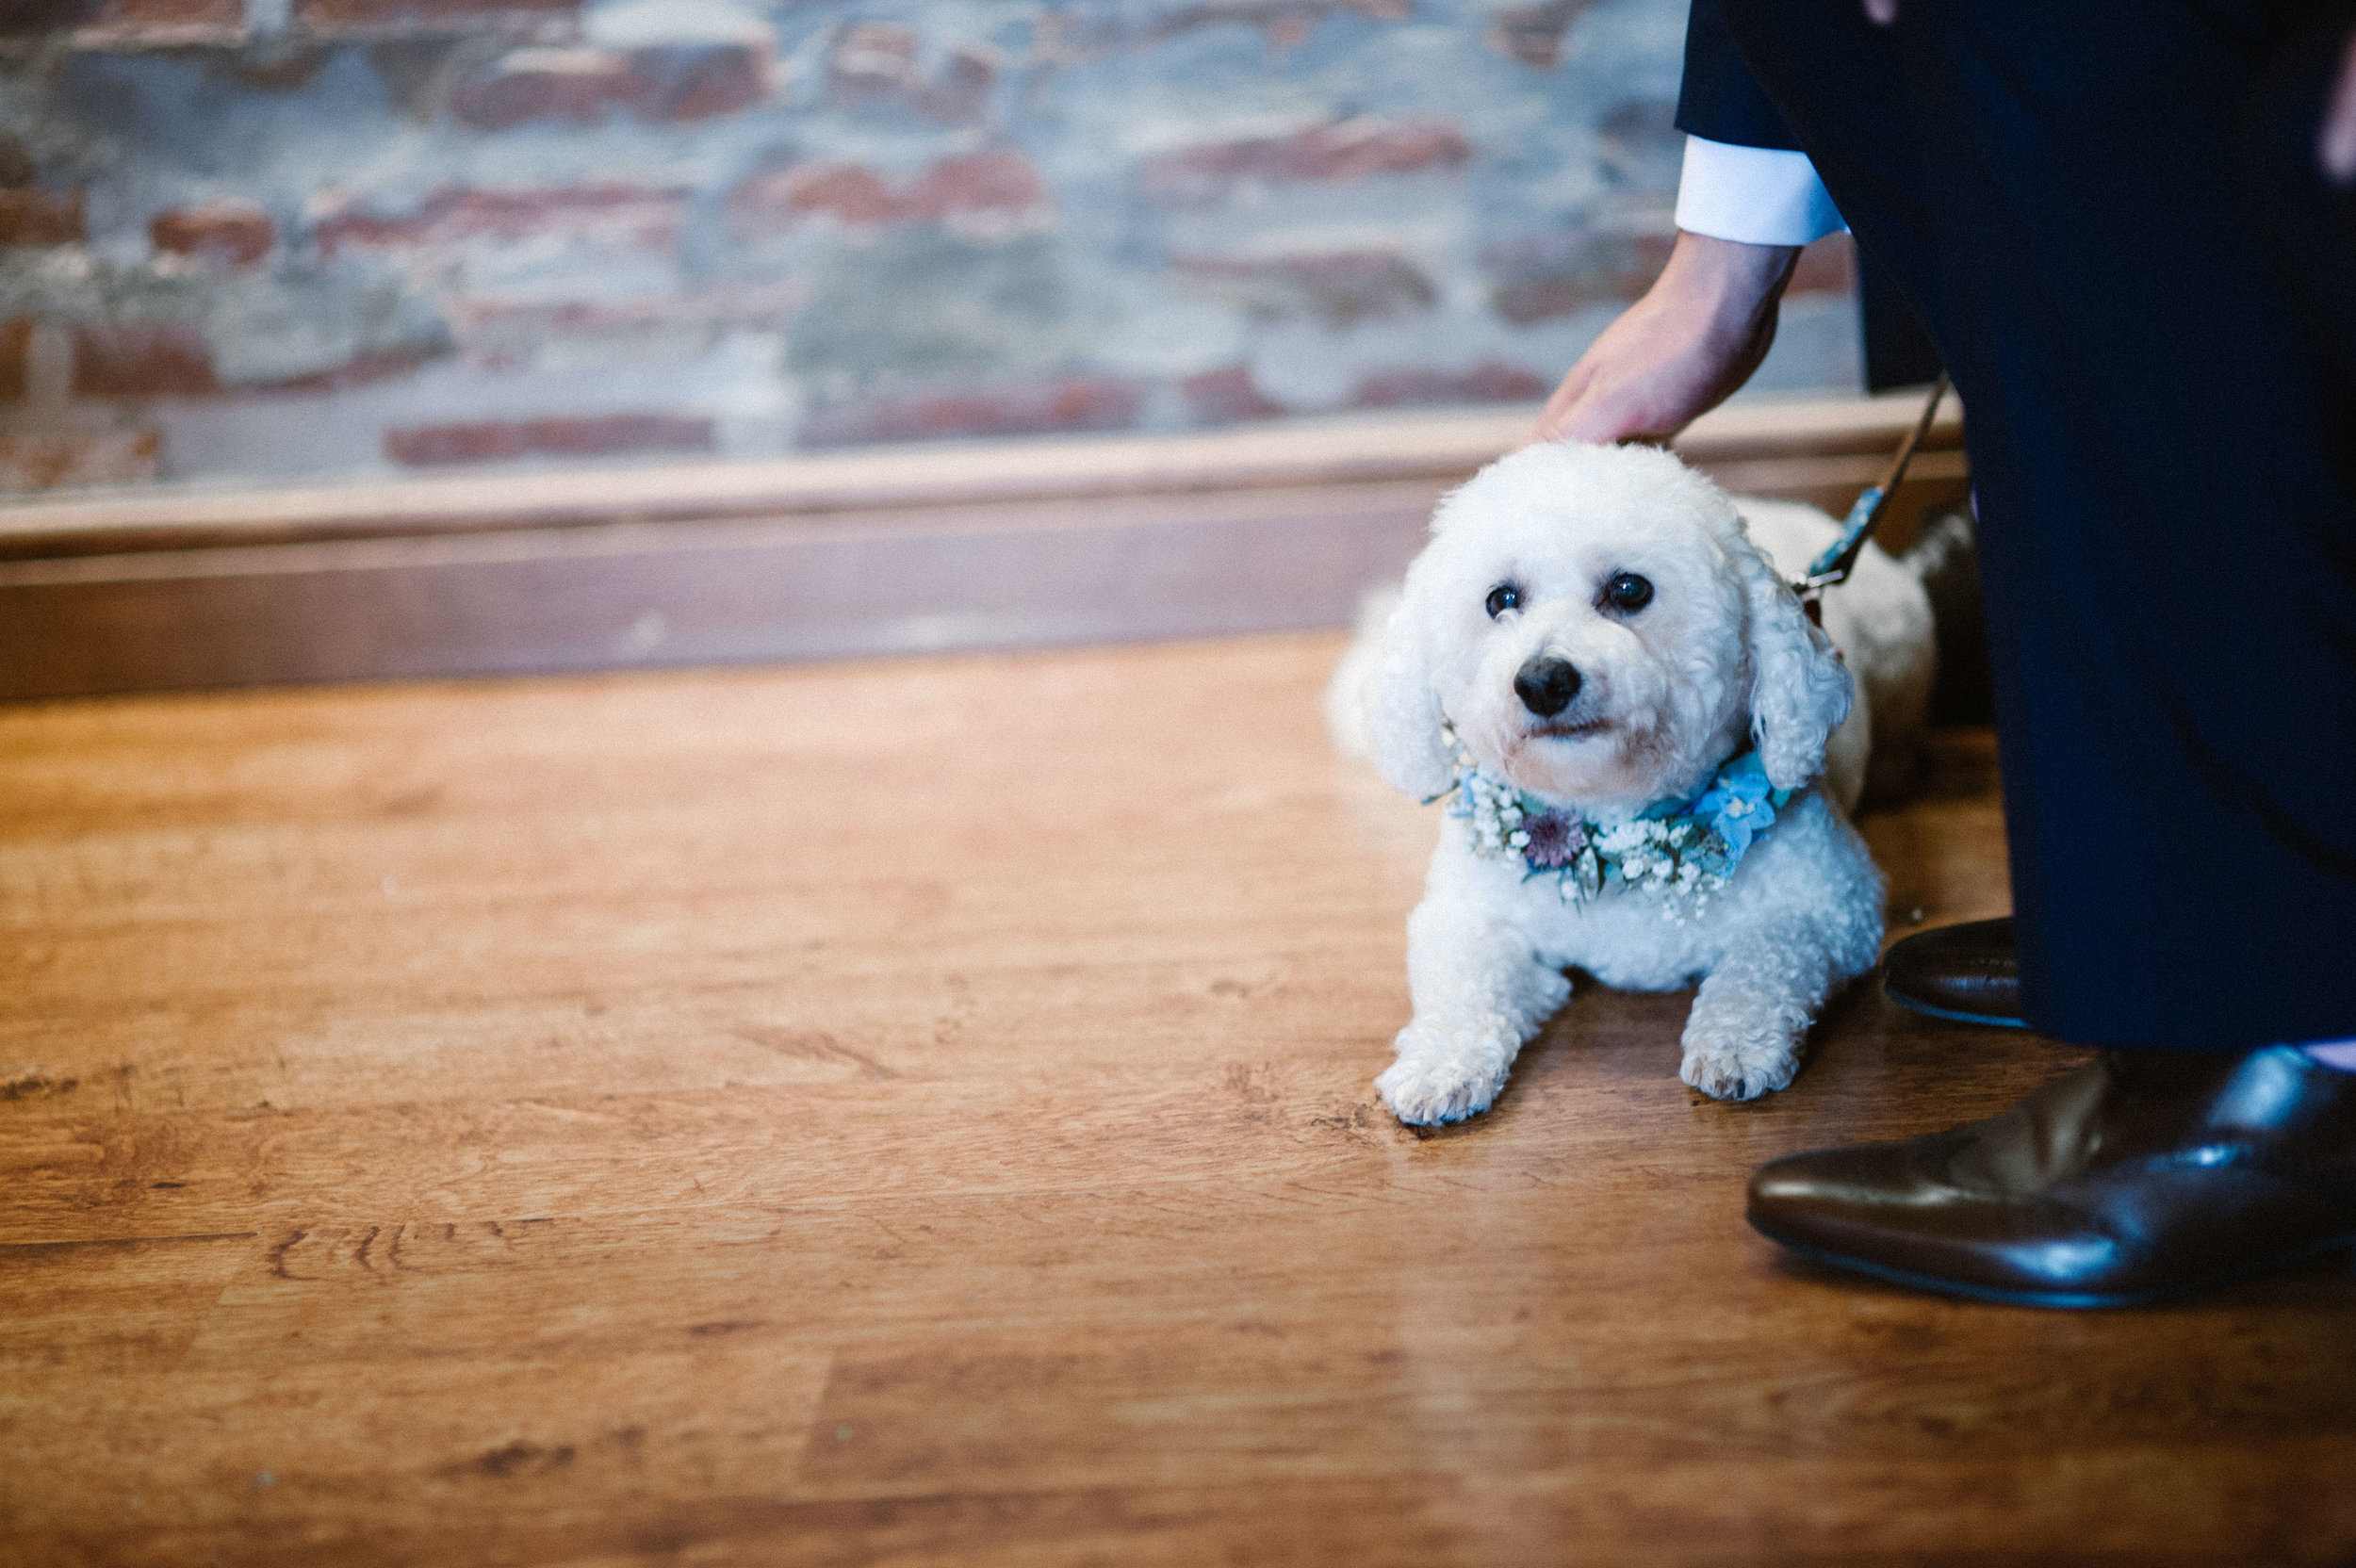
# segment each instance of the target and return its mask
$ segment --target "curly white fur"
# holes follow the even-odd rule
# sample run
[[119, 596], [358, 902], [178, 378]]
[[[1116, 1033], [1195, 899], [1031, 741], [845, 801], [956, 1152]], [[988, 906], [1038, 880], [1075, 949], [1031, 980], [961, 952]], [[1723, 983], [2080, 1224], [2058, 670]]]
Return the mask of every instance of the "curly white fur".
[[[1921, 586], [1904, 566], [1871, 547], [1852, 581], [1826, 596], [1824, 630], [1811, 624], [1784, 580], [1838, 531], [1830, 517], [1793, 503], [1734, 501], [1670, 455], [1654, 449], [1556, 445], [1529, 448], [1495, 463], [1445, 499], [1386, 624], [1366, 629], [1337, 673], [1330, 709], [1344, 744], [1358, 741], [1393, 787], [1426, 799], [1450, 784], [1446, 719], [1485, 770], [1548, 802], [1604, 821], [1693, 793], [1748, 740], [1775, 787], [1801, 790], [1700, 916], [1676, 923], [1652, 898], [1627, 890], [1569, 906], [1550, 877], [1526, 878], [1520, 861], [1476, 854], [1461, 818], [1444, 822], [1422, 901], [1408, 920], [1413, 1019], [1396, 1038], [1397, 1061], [1374, 1081], [1394, 1114], [1412, 1123], [1453, 1122], [1492, 1105], [1519, 1050], [1568, 999], [1572, 966], [1619, 988], [1675, 989], [1700, 981], [1683, 1037], [1682, 1080], [1712, 1096], [1744, 1100], [1789, 1085], [1806, 1031], [1831, 990], [1875, 962], [1882, 932], [1880, 878], [1846, 816], [1865, 784], [1874, 728], [1897, 763], [1921, 719], [1932, 673], [1930, 610]], [[1515, 694], [1515, 674], [1540, 655], [1570, 662], [1581, 678], [1569, 708], [1542, 717]], [[1654, 592], [1641, 611], [1614, 609], [1603, 587], [1621, 572], [1643, 576]], [[1519, 603], [1492, 617], [1485, 603], [1501, 583], [1515, 588]], [[1869, 700], [1854, 704], [1855, 669]]]

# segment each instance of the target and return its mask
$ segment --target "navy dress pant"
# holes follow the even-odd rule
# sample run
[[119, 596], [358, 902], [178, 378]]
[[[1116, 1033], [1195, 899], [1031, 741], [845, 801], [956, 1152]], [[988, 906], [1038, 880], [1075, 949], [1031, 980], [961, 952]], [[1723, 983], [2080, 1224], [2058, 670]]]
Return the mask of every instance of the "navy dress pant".
[[1863, 250], [1901, 285], [1939, 347], [1968, 410], [2024, 1002], [2033, 1026], [2061, 1039], [2105, 1046], [2225, 1050], [2356, 1036], [2356, 204], [2315, 172], [2315, 128], [2356, 7], [2157, 0], [1906, 0], [1895, 27], [1872, 27], [1854, 0], [1699, 0], [1679, 123], [1703, 137], [1759, 144], [1762, 101], [1812, 158]]

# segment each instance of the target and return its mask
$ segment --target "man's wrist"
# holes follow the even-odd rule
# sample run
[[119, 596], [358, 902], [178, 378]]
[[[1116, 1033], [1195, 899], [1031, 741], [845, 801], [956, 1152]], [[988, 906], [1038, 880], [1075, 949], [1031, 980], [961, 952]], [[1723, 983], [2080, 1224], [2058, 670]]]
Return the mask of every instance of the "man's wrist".
[[1779, 300], [1799, 257], [1800, 247], [1755, 244], [1680, 231], [1661, 282], [1666, 286], [1661, 305], [1703, 323], [1710, 335], [1747, 338]]

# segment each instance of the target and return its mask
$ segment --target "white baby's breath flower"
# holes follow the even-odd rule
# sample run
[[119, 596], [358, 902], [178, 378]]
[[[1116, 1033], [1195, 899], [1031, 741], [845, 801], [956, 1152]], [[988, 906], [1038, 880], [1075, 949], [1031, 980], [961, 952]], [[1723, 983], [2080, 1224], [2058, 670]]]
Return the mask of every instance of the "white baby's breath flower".
[[1554, 874], [1560, 899], [1578, 906], [1615, 887], [1643, 891], [1660, 900], [1664, 918], [1680, 926], [1702, 913], [1713, 892], [1725, 887], [1756, 833], [1776, 820], [1767, 806], [1713, 786], [1710, 795], [1716, 821], [1736, 821], [1755, 814], [1765, 819], [1760, 829], [1742, 832], [1734, 842], [1696, 815], [1697, 804], [1663, 814], [1603, 823], [1579, 818], [1573, 829], [1584, 840], [1568, 862], [1550, 858], [1543, 864], [1532, 863], [1531, 818], [1561, 809], [1525, 796], [1515, 786], [1483, 772], [1450, 725], [1443, 732], [1457, 760], [1448, 814], [1464, 820], [1476, 853], [1523, 860], [1530, 875]]

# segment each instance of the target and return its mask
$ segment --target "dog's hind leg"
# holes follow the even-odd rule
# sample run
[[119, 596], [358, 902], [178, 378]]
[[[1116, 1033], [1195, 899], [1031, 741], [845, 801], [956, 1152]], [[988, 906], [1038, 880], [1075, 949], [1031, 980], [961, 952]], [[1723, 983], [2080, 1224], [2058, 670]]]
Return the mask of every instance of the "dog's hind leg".
[[1784, 928], [1770, 937], [1756, 937], [1736, 942], [1702, 981], [1683, 1034], [1682, 1082], [1715, 1098], [1747, 1100], [1789, 1086], [1798, 1067], [1798, 1049], [1837, 976], [1833, 948], [1808, 931]]
[[1489, 1109], [1503, 1086], [1517, 1051], [1568, 998], [1571, 984], [1562, 974], [1539, 961], [1525, 939], [1467, 904], [1426, 899], [1410, 916], [1408, 966], [1415, 1016], [1396, 1037], [1397, 1061], [1375, 1079], [1376, 1090], [1401, 1121], [1431, 1126], [1463, 1119]]

